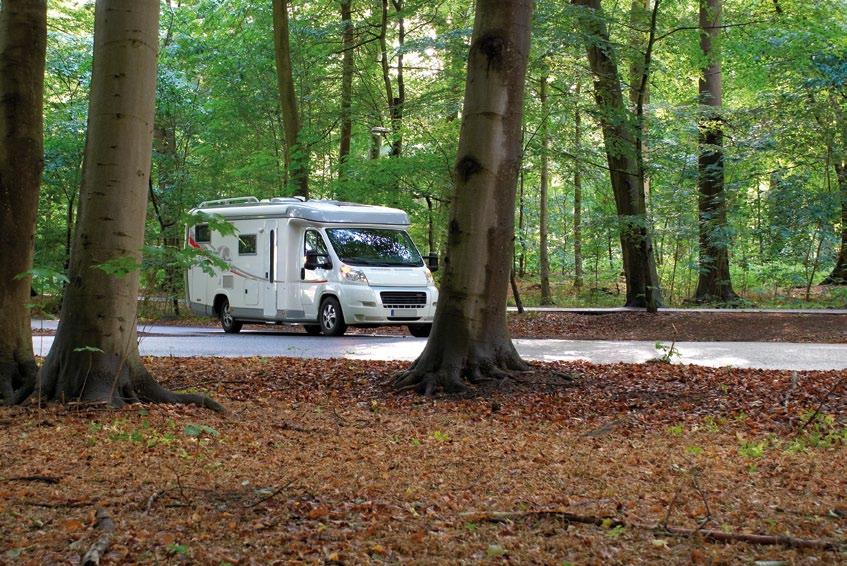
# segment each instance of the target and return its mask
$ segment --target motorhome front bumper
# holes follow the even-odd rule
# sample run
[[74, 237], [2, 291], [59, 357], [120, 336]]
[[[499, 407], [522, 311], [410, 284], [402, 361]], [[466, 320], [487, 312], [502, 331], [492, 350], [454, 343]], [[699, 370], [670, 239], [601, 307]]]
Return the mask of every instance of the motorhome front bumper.
[[437, 300], [437, 290], [433, 288], [362, 287], [346, 289], [344, 305], [345, 317], [349, 324], [392, 324], [415, 323], [431, 323], [434, 317]]

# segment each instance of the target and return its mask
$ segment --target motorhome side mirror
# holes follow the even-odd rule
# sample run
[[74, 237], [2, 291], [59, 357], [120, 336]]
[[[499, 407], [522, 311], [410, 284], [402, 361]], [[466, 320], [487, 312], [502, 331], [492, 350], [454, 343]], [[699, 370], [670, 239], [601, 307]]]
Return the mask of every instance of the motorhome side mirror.
[[435, 253], [430, 253], [429, 255], [425, 256], [426, 262], [428, 269], [432, 272], [436, 272], [439, 268], [439, 256]]
[[305, 269], [310, 270], [315, 270], [318, 266], [318, 254], [314, 252], [308, 252], [306, 255], [306, 259], [304, 265]]
[[318, 268], [329, 269], [333, 266], [326, 254], [320, 254], [316, 252], [308, 252], [306, 255], [306, 260], [304, 264], [304, 269], [313, 270]]

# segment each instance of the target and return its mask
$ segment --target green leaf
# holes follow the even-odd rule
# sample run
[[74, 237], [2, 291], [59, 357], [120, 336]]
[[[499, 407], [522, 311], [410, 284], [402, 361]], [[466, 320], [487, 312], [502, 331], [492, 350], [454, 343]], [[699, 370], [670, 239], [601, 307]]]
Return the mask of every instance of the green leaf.
[[191, 437], [196, 438], [200, 437], [203, 433], [216, 437], [218, 437], [220, 434], [217, 430], [210, 426], [202, 424], [187, 424], [184, 428], [184, 435]]
[[492, 544], [488, 546], [486, 551], [486, 555], [491, 558], [501, 557], [507, 555], [507, 550], [499, 544]]
[[73, 352], [82, 352], [99, 353], [103, 353], [103, 350], [99, 348], [90, 346], [81, 346], [83, 347], [78, 347], [73, 349]]
[[141, 268], [141, 264], [137, 262], [135, 258], [131, 256], [121, 256], [93, 266], [95, 268], [99, 269], [105, 273], [114, 277], [120, 278], [124, 277], [133, 272], [137, 271]]

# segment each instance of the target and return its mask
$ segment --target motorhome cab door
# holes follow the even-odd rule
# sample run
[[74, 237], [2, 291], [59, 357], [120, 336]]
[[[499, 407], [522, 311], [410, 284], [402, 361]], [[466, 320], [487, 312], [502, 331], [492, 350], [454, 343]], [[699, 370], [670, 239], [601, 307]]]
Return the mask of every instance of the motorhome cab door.
[[[301, 307], [304, 313], [304, 318], [308, 320], [316, 319], [319, 306], [317, 302], [324, 284], [327, 282], [328, 266], [330, 259], [327, 247], [321, 233], [313, 228], [306, 228], [302, 237], [302, 244], [299, 255], [300, 269], [300, 291], [299, 295]], [[307, 255], [313, 253], [318, 255], [318, 263], [317, 267], [307, 265]]]

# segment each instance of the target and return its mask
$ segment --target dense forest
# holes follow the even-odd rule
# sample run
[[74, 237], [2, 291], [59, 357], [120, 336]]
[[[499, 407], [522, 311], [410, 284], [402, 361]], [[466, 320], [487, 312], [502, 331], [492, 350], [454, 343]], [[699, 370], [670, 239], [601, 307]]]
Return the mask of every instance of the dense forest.
[[[819, 282], [838, 283], [845, 276], [844, 233], [847, 193], [847, 46], [844, 3], [838, 0], [810, 3], [791, 0], [729, 0], [708, 2], [705, 15], [696, 2], [539, 2], [533, 17], [516, 212], [515, 270], [533, 302], [564, 304], [624, 304], [622, 233], [642, 231], [649, 243], [661, 292], [655, 298], [670, 306], [700, 300], [730, 302], [739, 296], [763, 303], [817, 294]], [[182, 265], [172, 252], [182, 246], [187, 211], [204, 199], [249, 195], [264, 197], [296, 194], [401, 207], [414, 216], [413, 234], [423, 252], [445, 250], [447, 207], [455, 182], [453, 171], [474, 5], [468, 1], [221, 2], [210, 0], [169, 0], [161, 5], [155, 129], [143, 283], [148, 292], [181, 296]], [[43, 286], [67, 265], [81, 172], [91, 67], [93, 3], [49, 2], [45, 102], [45, 168], [39, 208], [35, 265], [44, 269]], [[642, 195], [642, 210], [616, 209], [618, 169], [627, 169]], [[721, 290], [697, 289], [701, 273], [720, 272], [720, 263], [728, 267]], [[712, 175], [720, 191], [705, 198], [699, 178]], [[843, 304], [843, 291], [824, 290], [822, 299]], [[704, 87], [703, 75], [717, 79]]]

